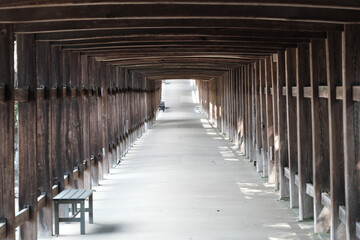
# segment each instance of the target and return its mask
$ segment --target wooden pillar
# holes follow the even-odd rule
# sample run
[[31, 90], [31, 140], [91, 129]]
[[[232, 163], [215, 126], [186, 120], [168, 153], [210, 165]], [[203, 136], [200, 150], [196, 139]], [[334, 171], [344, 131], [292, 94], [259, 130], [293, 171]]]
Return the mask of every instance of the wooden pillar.
[[36, 127], [36, 103], [34, 94], [36, 90], [36, 63], [35, 40], [34, 35], [30, 34], [29, 35], [19, 34], [16, 36], [17, 42], [18, 64], [18, 88], [29, 88], [31, 93], [28, 101], [18, 103], [18, 115], [19, 137], [19, 209], [22, 210], [24, 208], [29, 207], [30, 217], [21, 227], [20, 235], [22, 239], [37, 239], [37, 197], [39, 196], [37, 180], [37, 162]]
[[61, 48], [57, 46], [52, 46], [51, 49], [51, 85], [53, 90], [51, 94], [52, 101], [51, 102], [51, 161], [52, 167], [53, 183], [57, 185], [62, 189], [64, 186], [64, 154], [64, 148], [62, 140], [62, 135], [63, 117], [62, 113], [64, 107], [62, 103], [63, 102], [62, 95], [62, 83], [61, 70], [62, 66], [61, 59]]
[[274, 95], [276, 95], [276, 98], [278, 109], [277, 113], [278, 117], [278, 136], [275, 142], [275, 150], [278, 151], [279, 175], [279, 199], [285, 199], [289, 197], [289, 181], [285, 174], [284, 168], [286, 167], [289, 168], [288, 147], [287, 119], [287, 115], [286, 96], [283, 95], [282, 92], [283, 87], [286, 86], [285, 75], [285, 52], [281, 51], [283, 52], [278, 52], [277, 73], [277, 81], [276, 87], [276, 94], [274, 89]]
[[255, 99], [256, 119], [255, 127], [256, 131], [255, 150], [254, 156], [256, 159], [256, 168], [257, 172], [262, 172], [263, 170], [263, 161], [261, 153], [262, 146], [261, 123], [261, 115], [262, 111], [261, 106], [261, 100], [259, 92], [260, 88], [260, 81], [259, 70], [260, 62], [255, 60], [254, 65], [254, 91]]
[[74, 176], [74, 188], [84, 188], [84, 176], [83, 172], [84, 172], [82, 164], [84, 158], [84, 154], [82, 146], [82, 135], [81, 131], [82, 115], [82, 99], [79, 93], [80, 93], [81, 69], [81, 61], [80, 54], [75, 52], [69, 54], [70, 60], [70, 72], [72, 109], [72, 144], [72, 152], [73, 166], [74, 164], [73, 170], [78, 169], [78, 176], [75, 178]]
[[68, 178], [69, 188], [72, 188], [73, 178], [74, 161], [73, 156], [73, 124], [72, 113], [73, 115], [72, 106], [71, 88], [70, 59], [70, 51], [62, 51], [62, 70], [63, 88], [65, 92], [62, 103], [64, 107], [62, 113], [63, 122], [62, 129], [62, 139], [63, 143], [62, 148], [64, 152], [63, 160], [65, 164], [64, 173]]
[[[37, 145], [38, 169], [38, 187], [41, 193], [42, 194], [46, 194], [46, 204], [44, 208], [39, 211], [38, 224], [39, 235], [44, 236], [52, 236], [52, 193], [53, 179], [51, 165], [52, 167], [51, 158], [51, 105], [49, 99], [45, 99], [45, 95], [41, 96], [39, 94], [39, 98], [37, 102]], [[37, 73], [37, 88], [48, 91], [50, 87], [50, 80], [51, 76], [50, 71], [50, 52], [51, 54], [50, 44], [46, 42], [36, 42], [36, 57], [37, 63], [36, 67]]]
[[328, 232], [330, 225], [330, 211], [321, 204], [321, 196], [322, 192], [329, 192], [330, 188], [330, 178], [329, 155], [329, 129], [328, 100], [319, 96], [319, 87], [326, 87], [327, 83], [326, 68], [326, 62], [325, 39], [313, 39], [310, 44], [310, 69], [311, 93], [311, 105], [312, 127], [312, 149], [313, 157], [312, 155], [313, 167], [313, 184], [314, 194], [313, 198], [314, 208], [314, 232]]
[[266, 125], [265, 132], [267, 143], [267, 155], [267, 160], [268, 172], [267, 174], [269, 183], [275, 183], [275, 168], [274, 155], [273, 157], [274, 151], [273, 152], [274, 146], [274, 135], [273, 112], [273, 105], [272, 98], [270, 93], [270, 89], [272, 86], [272, 57], [268, 56], [266, 57], [265, 58], [265, 80], [264, 93], [265, 101], [266, 109], [265, 107], [266, 115]]
[[259, 62], [259, 66], [260, 76], [259, 81], [260, 79], [259, 88], [260, 101], [261, 117], [261, 124], [262, 152], [261, 150], [262, 157], [262, 161], [263, 165], [262, 169], [263, 169], [262, 174], [263, 178], [268, 176], [268, 164], [267, 151], [268, 153], [267, 144], [267, 133], [266, 128], [267, 124], [266, 119], [266, 100], [264, 92], [265, 84], [265, 76], [266, 78], [265, 72], [266, 68], [265, 67], [265, 61], [266, 60], [262, 59]]
[[296, 50], [296, 85], [297, 89], [296, 98], [297, 122], [297, 135], [298, 157], [298, 175], [299, 183], [298, 181], [299, 199], [299, 219], [300, 221], [311, 218], [313, 215], [313, 200], [307, 193], [307, 184], [311, 184], [313, 181], [312, 150], [311, 119], [311, 101], [304, 97], [304, 87], [310, 85], [309, 44], [298, 44], [298, 48]]
[[342, 36], [342, 40], [343, 86], [343, 109], [344, 139], [344, 152], [345, 174], [345, 198], [346, 220], [346, 236], [347, 240], [351, 240], [356, 239], [356, 221], [360, 216], [360, 206], [359, 202], [360, 196], [360, 191], [359, 187], [360, 179], [360, 133], [359, 129], [360, 115], [360, 102], [353, 102], [353, 86], [360, 86], [360, 63], [359, 59], [360, 53], [360, 24], [355, 25], [345, 25], [345, 29]]
[[81, 74], [80, 83], [82, 87], [82, 90], [84, 93], [81, 98], [81, 129], [82, 136], [81, 137], [81, 143], [83, 155], [83, 163], [85, 163], [85, 166], [83, 166], [83, 181], [85, 189], [92, 189], [91, 175], [90, 144], [90, 124], [89, 111], [90, 113], [89, 104], [89, 95], [91, 91], [89, 84], [89, 70], [88, 72], [89, 64], [89, 57], [85, 55], [81, 55]]
[[277, 54], [273, 54], [271, 64], [271, 85], [272, 87], [270, 93], [272, 99], [273, 107], [272, 112], [273, 110], [273, 133], [274, 137], [273, 142], [273, 152], [272, 157], [273, 155], [274, 172], [275, 177], [274, 179], [275, 185], [275, 189], [279, 191], [279, 177], [280, 173], [279, 164], [279, 148], [275, 146], [278, 141], [279, 136], [278, 129], [279, 128], [278, 121], [278, 106], [277, 95], [278, 91], [277, 84], [277, 70], [278, 70], [277, 66], [278, 56]]
[[257, 91], [255, 87], [256, 76], [255, 75], [254, 63], [251, 63], [249, 66], [250, 71], [251, 83], [251, 107], [252, 105], [251, 114], [251, 121], [252, 119], [251, 126], [251, 161], [254, 161], [254, 166], [258, 165], [256, 163], [257, 158], [256, 139], [256, 125], [257, 121], [256, 116], [256, 100], [255, 102], [256, 97], [256, 93]]
[[14, 100], [13, 96], [14, 90], [14, 37], [12, 27], [12, 25], [8, 25], [0, 24], [0, 92], [0, 142], [0, 168], [2, 173], [0, 176], [0, 202], [3, 204], [0, 208], [0, 221], [2, 222], [6, 221], [6, 240], [15, 239], [15, 204], [14, 197], [15, 199], [14, 190]]
[[329, 32], [326, 41], [326, 58], [328, 94], [329, 133], [329, 149], [330, 171], [330, 191], [329, 191], [331, 202], [331, 224], [330, 231], [331, 239], [336, 240], [340, 240], [344, 238], [338, 235], [338, 231], [341, 224], [339, 217], [339, 205], [345, 205], [345, 195], [344, 164], [344, 147], [343, 125], [343, 116], [342, 114], [343, 110], [341, 101], [336, 99], [336, 87], [342, 85], [342, 63], [341, 59], [342, 55], [341, 40], [341, 32]]
[[298, 195], [298, 190], [295, 181], [295, 176], [298, 170], [298, 160], [297, 137], [297, 127], [296, 102], [296, 98], [292, 98], [292, 87], [296, 86], [296, 49], [288, 48], [285, 53], [285, 73], [286, 87], [285, 91], [286, 95], [286, 103], [287, 125], [288, 153], [289, 167], [289, 180], [290, 202], [290, 208], [298, 207], [299, 202]]

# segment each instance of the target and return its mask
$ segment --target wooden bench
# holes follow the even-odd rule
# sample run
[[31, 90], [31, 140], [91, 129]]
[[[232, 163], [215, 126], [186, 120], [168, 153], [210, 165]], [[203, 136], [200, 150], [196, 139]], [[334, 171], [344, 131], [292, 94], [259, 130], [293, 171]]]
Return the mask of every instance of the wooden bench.
[[[59, 222], [80, 222], [81, 234], [85, 234], [85, 212], [89, 212], [89, 223], [93, 223], [93, 195], [92, 197], [93, 190], [83, 189], [68, 189], [63, 191], [53, 198], [55, 211], [54, 216], [55, 214], [55, 235], [59, 235]], [[71, 205], [72, 209], [72, 217], [59, 217], [59, 204], [66, 204]], [[85, 200], [89, 198], [89, 207], [85, 209]], [[75, 217], [80, 213], [80, 219]], [[80, 208], [79, 210], [77, 204], [80, 204]]]

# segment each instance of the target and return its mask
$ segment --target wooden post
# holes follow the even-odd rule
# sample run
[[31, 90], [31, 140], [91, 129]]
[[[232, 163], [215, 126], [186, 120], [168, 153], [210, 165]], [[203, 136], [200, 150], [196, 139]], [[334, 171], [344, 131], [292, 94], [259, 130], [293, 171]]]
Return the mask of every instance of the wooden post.
[[267, 160], [268, 172], [267, 174], [269, 183], [275, 183], [275, 173], [274, 148], [274, 135], [273, 112], [273, 106], [272, 97], [270, 94], [270, 89], [272, 86], [272, 57], [268, 56], [265, 59], [265, 82], [264, 91], [265, 103], [266, 119], [266, 123], [265, 132], [267, 144]]
[[[70, 53], [70, 77], [72, 94], [71, 99], [72, 97], [72, 135], [73, 143], [72, 141], [73, 157], [72, 155], [74, 165], [73, 169], [77, 168], [79, 172], [79, 175], [77, 179], [74, 179], [74, 188], [84, 188], [84, 177], [83, 179], [84, 173], [83, 166], [82, 162], [84, 158], [84, 154], [82, 146], [82, 138], [81, 127], [82, 119], [81, 121], [82, 115], [82, 108], [81, 103], [82, 105], [82, 99], [79, 95], [81, 87], [80, 85], [81, 77], [81, 61], [79, 53]], [[76, 93], [76, 96], [73, 95], [74, 89]]]
[[344, 142], [343, 127], [343, 118], [342, 114], [343, 110], [341, 101], [336, 99], [336, 87], [342, 85], [342, 63], [341, 59], [342, 55], [341, 40], [341, 32], [329, 32], [326, 41], [326, 58], [328, 94], [329, 133], [329, 149], [330, 171], [330, 182], [331, 214], [331, 226], [330, 231], [331, 239], [336, 240], [340, 240], [344, 238], [343, 236], [338, 236], [338, 230], [341, 223], [339, 216], [339, 205], [345, 205], [345, 195], [344, 164]]
[[295, 183], [295, 176], [298, 170], [298, 160], [297, 137], [297, 131], [295, 130], [297, 126], [296, 103], [296, 99], [292, 97], [292, 87], [296, 85], [296, 49], [292, 48], [287, 48], [285, 54], [285, 69], [286, 91], [286, 103], [287, 125], [288, 153], [289, 165], [289, 181], [290, 203], [290, 208], [299, 207], [298, 191], [297, 187]]
[[262, 111], [261, 104], [261, 98], [259, 92], [260, 88], [259, 86], [260, 82], [259, 75], [259, 65], [260, 65], [259, 61], [255, 61], [254, 64], [254, 92], [255, 98], [256, 118], [256, 122], [255, 126], [256, 130], [256, 139], [255, 148], [256, 168], [257, 172], [262, 172], [263, 170], [263, 161], [261, 153], [262, 145], [262, 138], [261, 131], [262, 127], [261, 122], [261, 115]]
[[51, 85], [53, 90], [51, 94], [52, 101], [51, 102], [51, 159], [53, 180], [53, 184], [58, 184], [61, 189], [64, 188], [64, 167], [65, 165], [63, 160], [65, 155], [64, 150], [62, 139], [62, 135], [63, 117], [62, 113], [64, 107], [62, 103], [64, 101], [59, 97], [62, 96], [62, 83], [61, 70], [62, 66], [61, 61], [61, 48], [56, 46], [52, 46], [51, 49]]
[[263, 167], [262, 176], [267, 178], [268, 174], [268, 164], [267, 151], [268, 153], [267, 144], [267, 133], [266, 128], [267, 124], [266, 119], [266, 98], [264, 93], [265, 83], [265, 76], [266, 78], [265, 72], [266, 70], [265, 65], [265, 61], [266, 60], [262, 59], [259, 61], [260, 79], [259, 89], [260, 99], [261, 119], [261, 130], [260, 128], [262, 139], [262, 152], [261, 150]]
[[325, 40], [321, 39], [311, 40], [310, 49], [310, 73], [311, 89], [312, 93], [311, 98], [312, 133], [312, 138], [313, 182], [314, 194], [313, 198], [314, 204], [314, 228], [315, 232], [328, 232], [330, 225], [330, 211], [323, 206], [321, 202], [321, 196], [322, 192], [329, 192], [330, 188], [329, 147], [329, 141], [328, 100], [323, 98], [319, 98], [319, 86], [326, 86], [327, 82], [326, 69], [326, 61]]
[[81, 145], [83, 156], [82, 160], [83, 162], [83, 181], [85, 189], [91, 189], [92, 187], [91, 173], [90, 146], [90, 124], [89, 111], [90, 113], [89, 104], [89, 94], [91, 90], [89, 84], [89, 57], [85, 55], [81, 55], [81, 75], [80, 82], [82, 89], [83, 93], [81, 99], [81, 134], [82, 132], [81, 141]]
[[5, 89], [6, 93], [5, 101], [0, 100], [0, 157], [0, 170], [2, 173], [0, 176], [0, 201], [2, 205], [0, 208], [0, 221], [6, 221], [6, 240], [15, 239], [15, 204], [14, 197], [15, 199], [14, 190], [14, 100], [13, 96], [14, 90], [14, 37], [12, 27], [12, 25], [8, 25], [0, 24], [0, 87]]
[[[278, 151], [279, 173], [279, 195], [280, 199], [285, 199], [289, 197], [289, 180], [285, 177], [284, 167], [289, 167], [288, 148], [287, 117], [286, 96], [283, 96], [282, 92], [282, 88], [286, 85], [285, 76], [285, 52], [281, 51], [283, 52], [278, 52], [277, 76], [276, 93], [276, 98], [278, 109], [278, 137], [275, 143], [275, 150]], [[275, 95], [275, 89], [274, 92]]]
[[[38, 222], [39, 235], [48, 236], [52, 236], [52, 193], [53, 179], [51, 165], [52, 167], [51, 158], [51, 105], [48, 99], [37, 100], [37, 146], [38, 168], [38, 185], [40, 192], [46, 194], [46, 206], [39, 211]], [[50, 44], [46, 42], [36, 42], [37, 76], [37, 88], [44, 88], [47, 92], [50, 88], [50, 52], [51, 54]]]
[[22, 239], [37, 239], [37, 198], [39, 195], [37, 180], [38, 169], [37, 165], [38, 161], [37, 155], [36, 136], [36, 118], [37, 114], [36, 107], [36, 103], [34, 95], [36, 88], [36, 63], [35, 40], [34, 35], [19, 34], [16, 36], [17, 42], [18, 64], [18, 88], [29, 87], [33, 95], [28, 102], [18, 102], [18, 109], [19, 141], [19, 208], [20, 210], [28, 206], [30, 209], [30, 219], [22, 225], [20, 234]]
[[344, 152], [345, 174], [345, 193], [346, 223], [346, 236], [347, 240], [351, 240], [356, 239], [356, 219], [360, 217], [360, 203], [359, 205], [360, 193], [359, 187], [360, 179], [360, 172], [359, 168], [360, 164], [360, 141], [359, 120], [360, 107], [359, 102], [354, 102], [352, 98], [353, 96], [352, 89], [353, 85], [360, 85], [360, 62], [358, 59], [360, 55], [360, 25], [356, 25], [345, 25], [345, 30], [343, 33], [342, 38], [343, 88], [343, 112], [344, 134]]
[[[61, 135], [62, 133], [62, 139], [63, 143], [62, 148], [64, 152], [63, 160], [65, 164], [64, 173], [66, 175], [68, 175], [70, 185], [73, 183], [73, 171], [74, 167], [73, 150], [73, 116], [71, 90], [70, 57], [70, 51], [62, 51], [62, 70], [63, 88], [65, 91], [65, 96], [63, 96], [63, 103], [62, 101], [63, 106], [62, 117], [63, 121], [62, 130]], [[67, 187], [73, 187], [72, 185]]]
[[275, 190], [279, 190], [279, 178], [280, 173], [279, 164], [279, 148], [275, 146], [277, 142], [279, 137], [278, 128], [279, 128], [278, 121], [278, 103], [277, 99], [278, 95], [277, 96], [278, 91], [277, 82], [277, 69], [278, 71], [277, 64], [277, 58], [278, 58], [277, 54], [272, 55], [271, 68], [271, 81], [272, 91], [270, 91], [273, 105], [273, 125], [274, 131], [273, 129], [274, 134], [273, 145], [273, 157], [275, 180], [274, 178], [275, 186]]
[[304, 98], [304, 87], [310, 85], [309, 50], [309, 44], [298, 44], [298, 48], [296, 50], [296, 80], [297, 94], [296, 98], [297, 120], [297, 135], [298, 157], [298, 171], [299, 181], [298, 185], [299, 193], [299, 219], [300, 221], [311, 218], [313, 215], [313, 200], [307, 193], [306, 189], [308, 183], [313, 183], [312, 150], [311, 121], [311, 103], [308, 99]]

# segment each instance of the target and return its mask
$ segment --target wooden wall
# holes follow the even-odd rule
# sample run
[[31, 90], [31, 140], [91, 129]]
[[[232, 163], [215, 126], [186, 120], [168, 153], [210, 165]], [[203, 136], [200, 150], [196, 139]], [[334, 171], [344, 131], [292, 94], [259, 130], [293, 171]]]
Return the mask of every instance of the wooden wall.
[[[0, 166], [2, 174], [0, 176], [0, 239], [14, 239], [16, 227], [21, 226], [20, 233], [23, 239], [36, 239], [38, 235], [52, 235], [52, 198], [64, 188], [91, 188], [99, 183], [113, 166], [117, 165], [136, 139], [150, 127], [154, 119], [161, 96], [161, 84], [124, 68], [98, 61], [91, 57], [62, 49], [47, 42], [36, 41], [33, 34], [17, 34], [18, 72], [18, 85], [14, 87], [14, 40], [11, 25], [0, 25], [0, 120]], [[18, 102], [19, 154], [19, 212], [15, 212], [14, 177], [14, 102]]]
[[[314, 229], [317, 233], [330, 232], [331, 239], [356, 239], [356, 224], [360, 217], [360, 139], [359, 135], [360, 123], [360, 50], [360, 25], [345, 25], [344, 32], [327, 32], [327, 39], [314, 39], [307, 43], [298, 44], [296, 48], [288, 48], [273, 55], [262, 57], [249, 64], [238, 67], [209, 82], [197, 82], [202, 109], [206, 112], [210, 111], [210, 120], [237, 145], [247, 159], [253, 162], [259, 172], [278, 190], [279, 198], [290, 201], [290, 208], [299, 208], [299, 221], [310, 220], [314, 222]], [[207, 96], [211, 96], [210, 104]]]

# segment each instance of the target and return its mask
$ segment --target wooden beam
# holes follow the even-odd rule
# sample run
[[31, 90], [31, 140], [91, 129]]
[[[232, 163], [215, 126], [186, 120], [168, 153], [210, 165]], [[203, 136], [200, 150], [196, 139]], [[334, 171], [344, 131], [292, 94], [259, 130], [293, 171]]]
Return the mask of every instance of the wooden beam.
[[360, 63], [357, 59], [360, 54], [360, 50], [358, 47], [360, 44], [360, 25], [346, 25], [342, 37], [342, 57], [343, 69], [342, 73], [343, 77], [343, 101], [344, 145], [345, 181], [345, 187], [346, 225], [346, 235], [347, 239], [356, 239], [356, 231], [355, 226], [356, 220], [360, 215], [360, 204], [359, 206], [360, 192], [358, 186], [360, 179], [359, 163], [360, 139], [360, 134], [358, 130], [358, 117], [360, 110], [360, 106], [352, 100], [352, 85], [360, 85]]
[[0, 224], [0, 238], [5, 239], [7, 234], [6, 227], [6, 221], [5, 223], [3, 222], [1, 223]]
[[[121, 4], [109, 4], [90, 5], [76, 5], [36, 7], [28, 6], [0, 9], [0, 22], [7, 23], [33, 21], [31, 22], [91, 19], [95, 20], [112, 19], [144, 19], [179, 18], [183, 19], [210, 18], [243, 19], [258, 19], [304, 21], [340, 23], [351, 22], [359, 22], [358, 10], [343, 8], [344, 9], [309, 7], [306, 8], [306, 15], [304, 15], [304, 7], [297, 7], [289, 5], [282, 5], [270, 6], [247, 4], [240, 5], [220, 4], [188, 4], [156, 3], [151, 5], [146, 3], [132, 4], [127, 3]], [[147, 11], [151, 7], [152, 11]]]
[[30, 220], [30, 208], [28, 207], [26, 207], [24, 208], [18, 212], [16, 213], [15, 222], [15, 226], [18, 227], [22, 226], [26, 224], [26, 222]]
[[0, 50], [1, 54], [0, 61], [0, 85], [1, 89], [0, 98], [0, 148], [0, 198], [1, 205], [0, 210], [0, 222], [6, 221], [6, 224], [1, 227], [0, 239], [10, 240], [15, 238], [15, 197], [14, 190], [15, 186], [14, 179], [14, 125], [14, 100], [12, 96], [14, 87], [14, 41], [12, 27], [13, 26], [0, 24]]
[[72, 21], [50, 22], [43, 22], [31, 23], [33, 22], [15, 24], [14, 29], [15, 33], [30, 33], [53, 32], [58, 32], [66, 30], [79, 31], [91, 29], [117, 29], [140, 28], [142, 29], [147, 28], [160, 28], [171, 27], [176, 28], [187, 27], [210, 28], [232, 28], [255, 29], [266, 29], [298, 31], [316, 31], [320, 32], [325, 31], [343, 31], [343, 25], [339, 24], [328, 24], [320, 23], [298, 22], [276, 21], [248, 19], [243, 19], [240, 21], [235, 21], [231, 19], [174, 19], [171, 18], [167, 19], [124, 19], [120, 21], [116, 20], [88, 20]]

